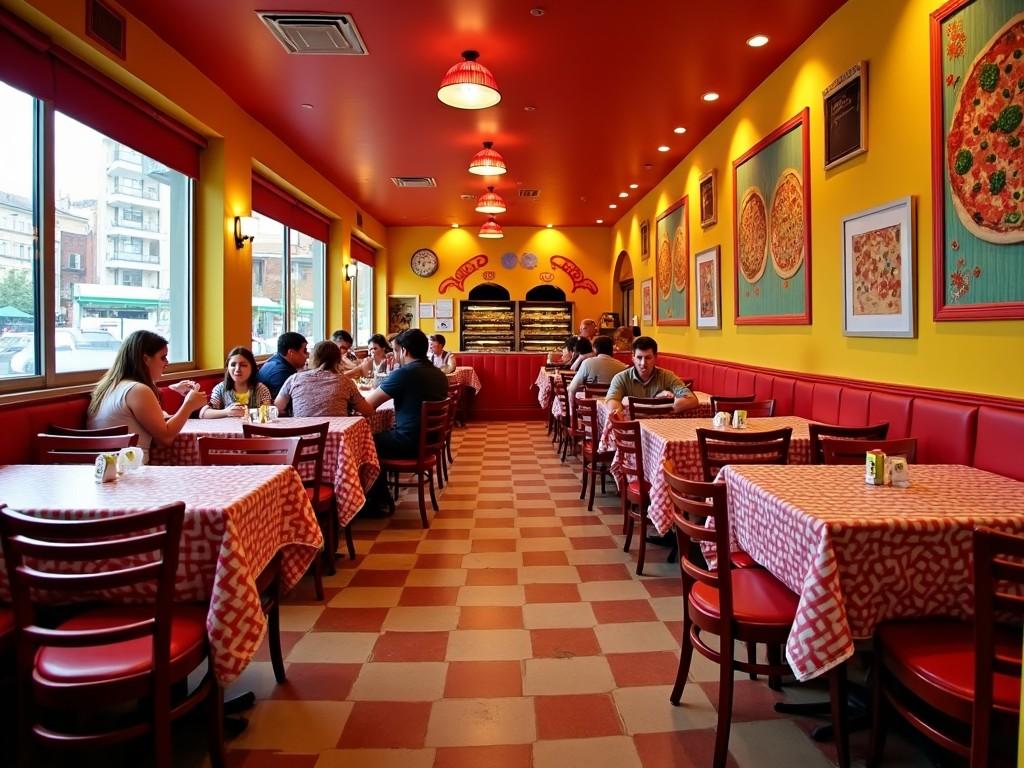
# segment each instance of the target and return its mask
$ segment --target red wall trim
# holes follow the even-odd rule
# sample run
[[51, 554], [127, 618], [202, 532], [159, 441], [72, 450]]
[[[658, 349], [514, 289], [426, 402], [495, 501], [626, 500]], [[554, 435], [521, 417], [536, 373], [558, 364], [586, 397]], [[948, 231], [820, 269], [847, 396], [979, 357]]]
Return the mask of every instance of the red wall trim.
[[329, 238], [330, 220], [314, 209], [298, 200], [268, 180], [254, 174], [252, 178], [252, 209], [268, 216], [285, 225], [327, 244]]

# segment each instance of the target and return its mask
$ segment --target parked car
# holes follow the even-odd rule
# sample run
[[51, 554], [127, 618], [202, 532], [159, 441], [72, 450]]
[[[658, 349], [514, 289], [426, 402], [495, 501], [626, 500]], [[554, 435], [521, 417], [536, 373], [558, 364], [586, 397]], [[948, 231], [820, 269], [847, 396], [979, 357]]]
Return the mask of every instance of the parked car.
[[[84, 331], [66, 328], [55, 329], [56, 371], [61, 372], [106, 369], [111, 365], [121, 342], [108, 332], [100, 330]], [[10, 358], [10, 369], [12, 373], [25, 374], [32, 374], [36, 372], [34, 349], [32, 342], [32, 334], [27, 334], [29, 339], [25, 346]]]
[[11, 360], [14, 355], [32, 343], [33, 338], [33, 334], [29, 332], [8, 332], [0, 336], [0, 375], [8, 375], [12, 373], [11, 364]]

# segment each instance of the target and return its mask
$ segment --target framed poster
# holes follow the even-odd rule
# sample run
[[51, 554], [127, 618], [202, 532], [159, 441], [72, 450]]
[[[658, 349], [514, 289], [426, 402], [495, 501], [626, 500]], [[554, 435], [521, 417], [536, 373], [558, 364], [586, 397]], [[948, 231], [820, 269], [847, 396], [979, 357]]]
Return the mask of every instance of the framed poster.
[[642, 311], [641, 316], [642, 322], [645, 327], [649, 327], [653, 325], [654, 318], [653, 299], [654, 289], [653, 282], [653, 278], [647, 278], [641, 282], [641, 307]]
[[846, 217], [842, 221], [843, 280], [844, 302], [844, 336], [905, 337], [911, 338], [916, 335], [914, 234], [912, 197], [906, 198]]
[[441, 331], [452, 332], [454, 329], [454, 323], [453, 318], [435, 318], [435, 331]]
[[657, 216], [655, 230], [656, 254], [656, 318], [659, 325], [689, 325], [688, 308], [689, 244], [687, 195], [685, 196]]
[[699, 184], [700, 222], [702, 228], [708, 227], [716, 223], [717, 219], [717, 170], [714, 169], [700, 177]]
[[809, 109], [804, 110], [774, 130], [733, 162], [733, 230], [736, 267], [734, 271], [735, 321], [737, 325], [771, 324], [811, 324], [811, 286], [809, 152]]
[[861, 61], [842, 73], [823, 93], [825, 129], [825, 148], [824, 166], [827, 170], [867, 151], [867, 61]]
[[649, 220], [643, 220], [640, 224], [640, 246], [641, 260], [648, 260], [650, 256], [650, 224]]
[[931, 68], [933, 231], [933, 312], [935, 320], [1024, 319], [1024, 175], [1019, 175], [1024, 162], [1021, 125], [1024, 108], [1024, 57], [1020, 56], [1024, 17], [1020, 0], [952, 0], [931, 14]]
[[721, 329], [720, 246], [715, 246], [694, 255], [695, 308], [695, 324], [698, 329]]
[[435, 317], [440, 318], [453, 318], [454, 300], [450, 299], [437, 299], [435, 302]]
[[418, 309], [419, 301], [418, 295], [389, 295], [387, 300], [388, 312], [388, 334], [394, 334], [419, 325], [419, 313]]

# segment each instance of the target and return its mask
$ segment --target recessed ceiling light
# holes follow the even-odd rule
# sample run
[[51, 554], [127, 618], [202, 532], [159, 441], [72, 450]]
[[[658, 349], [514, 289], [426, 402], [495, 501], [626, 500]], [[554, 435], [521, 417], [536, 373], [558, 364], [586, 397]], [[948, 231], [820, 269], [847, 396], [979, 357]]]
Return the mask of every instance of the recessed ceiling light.
[[620, 198], [627, 198], [629, 197], [629, 193], [627, 192], [620, 192], [619, 195]]
[[769, 42], [769, 38], [765, 35], [761, 34], [757, 34], [748, 39], [746, 43], [749, 47], [757, 48], [765, 46]]
[[596, 222], [598, 224], [603, 224], [604, 222], [604, 220], [602, 219], [597, 219]]
[[702, 95], [702, 100], [706, 102], [713, 102], [719, 99], [720, 95], [716, 92], [711, 91]]
[[314, 105], [310, 103], [303, 103], [300, 105], [302, 109], [311, 110], [314, 108]]
[[680, 126], [675, 128], [674, 127], [673, 132], [676, 134], [681, 134], [679, 135], [686, 133], [687, 128]]
[[631, 183], [629, 186], [630, 189], [637, 189], [639, 185], [635, 183]]
[[539, 17], [545, 15], [545, 10], [540, 7], [535, 7], [529, 10], [532, 16]]
[[460, 227], [459, 223], [452, 223], [450, 228], [457, 229]]
[[548, 223], [546, 226], [546, 228], [553, 228], [554, 225], [552, 223]]
[[528, 106], [524, 106], [524, 111], [531, 112], [536, 111], [536, 107], [532, 105], [526, 105]]
[[617, 208], [617, 204], [612, 203], [614, 204], [609, 204], [609, 209], [615, 209]]
[[658, 151], [661, 152], [666, 152], [670, 151], [670, 147], [666, 145], [662, 145], [658, 147]]

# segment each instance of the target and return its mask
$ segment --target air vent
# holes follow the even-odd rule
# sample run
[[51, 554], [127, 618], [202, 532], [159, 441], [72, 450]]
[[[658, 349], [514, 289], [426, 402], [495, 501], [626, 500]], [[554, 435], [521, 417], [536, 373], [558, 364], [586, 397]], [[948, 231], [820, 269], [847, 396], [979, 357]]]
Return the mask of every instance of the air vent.
[[112, 52], [121, 58], [125, 58], [125, 19], [111, 7], [99, 0], [87, 0], [86, 7], [86, 20], [88, 36], [101, 43]]
[[520, 188], [518, 191], [518, 196], [521, 198], [535, 199], [539, 197], [541, 191], [537, 189], [532, 189]]
[[430, 177], [392, 177], [392, 181], [396, 187], [405, 188], [434, 188], [437, 186], [434, 178]]
[[257, 13], [270, 30], [289, 53], [300, 55], [366, 55], [367, 51], [359, 33], [350, 15], [344, 14], [270, 12], [262, 11]]

